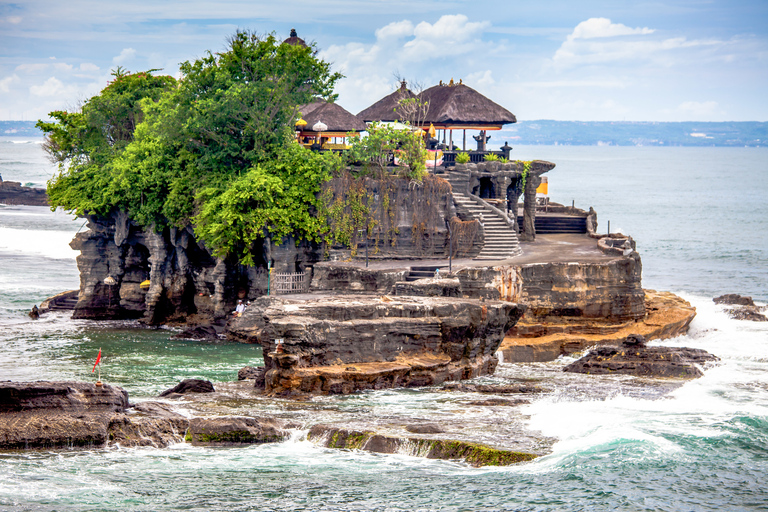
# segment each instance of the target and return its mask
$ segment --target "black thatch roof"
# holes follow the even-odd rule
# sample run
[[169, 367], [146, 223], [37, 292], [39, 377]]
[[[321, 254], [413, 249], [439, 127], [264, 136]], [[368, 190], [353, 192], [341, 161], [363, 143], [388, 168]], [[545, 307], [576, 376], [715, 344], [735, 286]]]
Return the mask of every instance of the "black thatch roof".
[[297, 36], [297, 33], [295, 29], [291, 29], [290, 37], [284, 40], [283, 43], [287, 44], [307, 47], [305, 41]]
[[403, 120], [395, 110], [398, 105], [400, 100], [414, 98], [417, 96], [408, 89], [404, 80], [400, 88], [391, 94], [383, 98], [356, 115], [359, 119], [366, 122], [378, 121], [391, 122]]
[[333, 132], [346, 132], [355, 131], [357, 132], [366, 130], [365, 123], [361, 120], [336, 103], [316, 102], [298, 107], [302, 113], [302, 117], [308, 124], [301, 129], [304, 131], [312, 131], [312, 127], [318, 122], [323, 122], [328, 128], [324, 131]]
[[422, 92], [418, 97], [429, 104], [425, 122], [444, 125], [459, 125], [463, 124], [480, 125], [503, 125], [517, 122], [515, 116], [510, 112], [473, 89], [461, 83], [454, 84], [451, 80], [451, 84], [441, 84], [430, 88]]

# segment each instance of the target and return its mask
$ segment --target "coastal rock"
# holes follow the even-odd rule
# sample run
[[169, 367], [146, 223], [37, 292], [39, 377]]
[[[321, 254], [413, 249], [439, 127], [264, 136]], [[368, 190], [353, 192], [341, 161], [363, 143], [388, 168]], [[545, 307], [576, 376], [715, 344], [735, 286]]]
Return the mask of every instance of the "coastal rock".
[[540, 393], [548, 390], [537, 385], [518, 383], [506, 385], [489, 385], [466, 383], [463, 382], [459, 383], [447, 383], [441, 388], [445, 391], [451, 391], [490, 394], [521, 394]]
[[617, 344], [632, 334], [641, 334], [647, 339], [667, 339], [685, 334], [697, 311], [686, 301], [672, 293], [645, 290], [645, 318], [615, 322], [604, 319], [569, 317], [522, 318], [507, 334], [500, 348], [503, 362], [542, 362], [555, 360], [561, 355], [583, 350], [591, 346], [605, 344]]
[[748, 296], [742, 296], [738, 294], [726, 294], [715, 298], [713, 300], [716, 304], [731, 305], [750, 306], [754, 307], [755, 305], [752, 298]]
[[114, 415], [125, 411], [128, 406], [128, 396], [126, 390], [106, 384], [98, 388], [95, 384], [72, 382], [0, 382], [0, 449], [61, 448], [104, 446], [108, 440], [108, 428]]
[[199, 379], [185, 379], [174, 387], [164, 391], [157, 396], [162, 397], [188, 393], [211, 393], [216, 391], [210, 381]]
[[180, 333], [173, 336], [172, 339], [183, 339], [202, 340], [215, 341], [219, 339], [219, 335], [214, 327], [210, 325], [200, 325], [186, 329]]
[[[265, 379], [266, 392], [274, 394], [309, 393], [315, 394], [350, 393], [358, 390], [439, 384], [448, 380], [459, 380], [492, 373], [497, 363], [495, 352], [505, 333], [519, 318], [525, 308], [506, 302], [448, 298], [402, 297], [382, 299], [376, 297], [337, 296], [303, 301], [283, 299], [274, 301], [258, 315], [252, 311], [231, 325], [230, 334], [237, 339], [253, 337], [262, 345], [267, 373]], [[277, 352], [276, 339], [283, 339], [282, 352]]]
[[729, 308], [727, 311], [728, 317], [738, 320], [745, 320], [763, 322], [768, 321], [768, 318], [765, 314], [761, 313], [761, 308], [757, 307], [742, 306], [742, 307]]
[[112, 416], [108, 428], [109, 444], [125, 447], [145, 446], [159, 448], [167, 447], [172, 444], [182, 442], [189, 425], [189, 419], [175, 412], [166, 404], [151, 402], [143, 402], [136, 405], [126, 413], [119, 413]]
[[258, 444], [282, 441], [290, 435], [283, 427], [282, 423], [274, 419], [268, 418], [242, 417], [227, 417], [223, 418], [194, 418], [190, 421], [187, 439], [194, 445], [229, 445]]
[[46, 206], [48, 206], [48, 200], [45, 188], [34, 188], [22, 186], [20, 182], [6, 181], [0, 181], [0, 203], [8, 205]]
[[576, 373], [597, 374], [623, 374], [644, 377], [669, 378], [683, 378], [688, 379], [700, 377], [704, 374], [698, 366], [710, 362], [717, 361], [718, 358], [701, 349], [664, 347], [647, 347], [643, 341], [634, 336], [629, 343], [623, 343], [618, 346], [606, 346], [598, 347], [591, 351], [587, 355], [565, 367], [563, 371]]
[[246, 366], [238, 371], [238, 380], [259, 380], [263, 383], [264, 378], [266, 371], [266, 367], [258, 367]]
[[535, 454], [499, 449], [480, 444], [457, 440], [430, 439], [417, 437], [399, 437], [378, 434], [374, 432], [353, 430], [325, 425], [314, 425], [306, 436], [310, 441], [329, 448], [354, 449], [386, 454], [398, 453], [435, 459], [454, 460], [462, 460], [474, 466], [503, 466], [532, 460], [538, 456]]

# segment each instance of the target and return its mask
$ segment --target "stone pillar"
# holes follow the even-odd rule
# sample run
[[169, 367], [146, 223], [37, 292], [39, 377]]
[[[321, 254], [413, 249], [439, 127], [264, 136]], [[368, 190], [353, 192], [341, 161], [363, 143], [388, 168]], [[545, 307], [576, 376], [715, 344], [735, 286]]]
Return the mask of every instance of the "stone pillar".
[[541, 179], [540, 175], [535, 175], [529, 172], [526, 182], [524, 193], [524, 214], [523, 225], [524, 233], [521, 234], [520, 241], [531, 241], [535, 240], [535, 223], [536, 201], [536, 190], [541, 183]]

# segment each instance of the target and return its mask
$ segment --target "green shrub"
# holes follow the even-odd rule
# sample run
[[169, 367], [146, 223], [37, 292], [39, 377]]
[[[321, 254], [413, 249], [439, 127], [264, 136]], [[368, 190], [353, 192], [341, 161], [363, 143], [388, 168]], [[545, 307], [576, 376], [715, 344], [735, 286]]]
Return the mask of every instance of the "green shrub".
[[457, 153], [455, 160], [457, 164], [465, 164], [469, 162], [470, 161], [470, 157], [468, 153], [464, 152], [460, 153]]
[[499, 159], [498, 155], [497, 155], [494, 153], [489, 153], [484, 156], [484, 160], [488, 162], [492, 162], [500, 160]]
[[509, 162], [509, 159], [504, 157], [501, 157], [499, 160], [500, 163], [505, 164]]

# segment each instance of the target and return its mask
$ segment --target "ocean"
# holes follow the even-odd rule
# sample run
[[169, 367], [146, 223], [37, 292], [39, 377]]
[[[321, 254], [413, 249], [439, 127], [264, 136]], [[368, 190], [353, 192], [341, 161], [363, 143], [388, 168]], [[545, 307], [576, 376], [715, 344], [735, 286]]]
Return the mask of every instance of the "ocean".
[[[250, 510], [397, 511], [574, 510], [687, 511], [768, 509], [768, 323], [731, 320], [711, 298], [728, 292], [749, 295], [763, 305], [768, 299], [768, 148], [611, 147], [523, 146], [514, 148], [512, 158], [550, 160], [558, 166], [548, 174], [550, 200], [598, 210], [599, 231], [619, 231], [635, 237], [643, 262], [644, 287], [676, 292], [698, 308], [689, 334], [653, 344], [702, 348], [721, 358], [702, 378], [681, 384], [628, 377], [572, 375], [560, 370], [575, 357], [537, 364], [501, 364], [495, 375], [480, 381], [501, 384], [515, 378], [534, 381], [550, 390], [519, 407], [472, 406], [469, 394], [440, 392], [432, 388], [378, 391], [343, 397], [320, 397], [304, 403], [264, 399], [222, 405], [211, 414], [269, 414], [308, 425], [328, 421], [345, 421], [352, 425], [374, 425], [384, 431], [412, 420], [461, 425], [468, 437], [499, 446], [543, 442], [550, 454], [517, 466], [474, 468], [459, 462], [321, 448], [307, 441], [301, 428], [285, 443], [239, 448], [207, 448], [178, 444], [165, 449], [126, 448], [0, 453], [0, 510], [90, 511], [109, 510]], [[248, 345], [171, 340], [169, 329], [147, 329], [130, 322], [95, 322], [69, 319], [65, 313], [52, 313], [32, 322], [25, 313], [48, 295], [78, 287], [79, 278], [69, 241], [83, 226], [83, 221], [45, 208], [0, 205], [0, 380], [88, 380], [97, 350], [103, 349], [102, 379], [126, 388], [133, 402], [150, 399], [185, 377], [203, 377], [225, 388], [242, 366], [262, 363], [260, 348]], [[0, 137], [0, 175], [5, 179], [43, 187], [56, 168], [44, 158], [38, 139], [16, 140]]]

